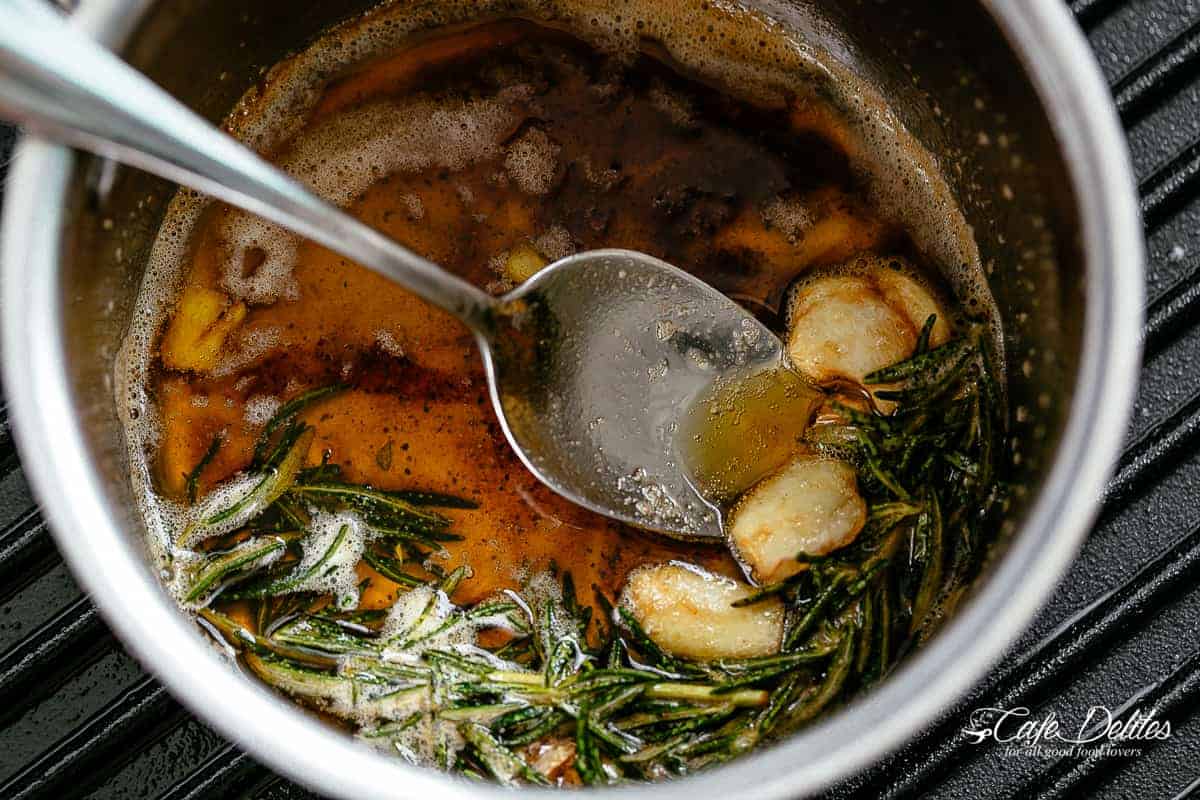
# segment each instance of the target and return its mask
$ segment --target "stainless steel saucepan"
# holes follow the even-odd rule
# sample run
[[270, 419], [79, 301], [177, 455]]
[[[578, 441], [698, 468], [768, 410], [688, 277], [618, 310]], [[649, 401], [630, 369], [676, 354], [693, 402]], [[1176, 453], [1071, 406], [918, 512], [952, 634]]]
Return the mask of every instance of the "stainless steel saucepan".
[[[1066, 568], [1093, 519], [1120, 445], [1137, 380], [1144, 254], [1135, 188], [1121, 131], [1102, 76], [1064, 4], [1050, 0], [746, 0], [803, 38], [815, 42], [882, 91], [905, 124], [941, 161], [973, 229], [1004, 321], [1014, 489], [1005, 527], [986, 568], [951, 621], [872, 693], [783, 742], [695, 777], [659, 784], [590, 793], [661, 798], [790, 798], [817, 791], [897, 747], [968, 689], [1025, 627]], [[154, 233], [175, 187], [136, 171], [26, 137], [22, 142], [4, 196], [1, 294], [4, 383], [22, 459], [66, 560], [126, 646], [192, 710], [271, 767], [330, 795], [345, 797], [512, 797], [512, 793], [415, 768], [361, 746], [231, 669], [161, 588], [143, 546], [143, 529], [135, 511], [112, 381], [113, 366]], [[360, 0], [326, 3], [315, 0], [83, 0], [72, 20], [208, 118], [218, 121], [261, 72], [329, 26], [374, 4]]]

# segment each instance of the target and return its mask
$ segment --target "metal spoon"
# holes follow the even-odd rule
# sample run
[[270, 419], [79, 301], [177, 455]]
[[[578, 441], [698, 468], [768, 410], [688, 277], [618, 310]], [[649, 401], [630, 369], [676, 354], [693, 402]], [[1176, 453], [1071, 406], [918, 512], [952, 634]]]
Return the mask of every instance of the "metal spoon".
[[720, 514], [693, 486], [681, 465], [675, 441], [677, 424], [686, 409], [716, 380], [781, 363], [780, 340], [737, 304], [689, 274], [645, 254], [622, 250], [595, 250], [557, 261], [508, 294], [495, 299], [318, 198], [311, 191], [190, 111], [122, 61], [77, 31], [43, 0], [8, 0], [0, 33], [0, 112], [26, 129], [154, 173], [259, 215], [374, 270], [461, 320], [474, 332], [483, 357], [493, 403], [508, 440], [527, 467], [552, 490], [589, 509], [647, 529], [689, 537], [720, 537]]

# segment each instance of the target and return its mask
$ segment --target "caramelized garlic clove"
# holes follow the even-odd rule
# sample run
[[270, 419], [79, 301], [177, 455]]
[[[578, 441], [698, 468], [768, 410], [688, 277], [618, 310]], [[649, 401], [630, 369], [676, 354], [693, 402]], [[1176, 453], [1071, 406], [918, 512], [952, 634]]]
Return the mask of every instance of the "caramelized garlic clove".
[[778, 472], [757, 484], [740, 499], [731, 512], [727, 529], [732, 547], [757, 582], [765, 584], [777, 582], [800, 572], [804, 567], [797, 559], [797, 555], [822, 556], [851, 543], [866, 523], [867, 506], [859, 492], [854, 467], [843, 461], [814, 455], [799, 457]]
[[503, 276], [514, 285], [519, 285], [532, 277], [549, 263], [538, 251], [535, 247], [528, 243], [522, 243], [513, 248], [506, 257], [503, 268]]
[[[930, 347], [936, 347], [948, 341], [951, 337], [951, 329], [948, 317], [930, 291], [910, 275], [901, 269], [882, 265], [873, 270], [871, 274], [883, 296], [897, 308], [902, 309], [907, 320], [918, 333], [931, 315], [936, 315], [936, 320], [930, 335]], [[888, 263], [904, 263], [891, 258]]]
[[215, 368], [227, 338], [245, 319], [247, 308], [243, 302], [231, 303], [228, 297], [221, 292], [199, 286], [190, 286], [185, 291], [161, 341], [160, 352], [164, 366], [172, 370], [207, 371]]
[[[788, 306], [787, 353], [793, 365], [819, 383], [848, 380], [861, 385], [866, 375], [906, 359], [914, 352], [921, 329], [931, 314], [937, 317], [929, 340], [932, 347], [950, 339], [951, 329], [945, 314], [933, 294], [900, 268], [905, 262], [894, 258], [880, 261], [861, 259], [850, 269], [803, 280], [791, 290]], [[873, 393], [888, 386], [866, 387]], [[891, 403], [879, 403], [886, 412]]]
[[779, 598], [770, 597], [746, 607], [735, 607], [733, 603], [751, 596], [755, 590], [749, 585], [677, 561], [639, 568], [629, 575], [620, 600], [622, 607], [633, 615], [649, 637], [664, 651], [682, 658], [702, 660], [764, 656], [778, 652], [783, 634], [784, 610]]

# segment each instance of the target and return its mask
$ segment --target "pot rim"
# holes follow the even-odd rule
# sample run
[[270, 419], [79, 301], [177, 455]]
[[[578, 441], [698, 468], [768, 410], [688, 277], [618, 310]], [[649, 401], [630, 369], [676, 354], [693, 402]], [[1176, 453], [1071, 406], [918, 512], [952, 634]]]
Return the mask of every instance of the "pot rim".
[[[1081, 358], [1067, 424], [1052, 467], [1025, 522], [979, 593], [889, 679], [845, 710], [774, 745], [697, 776], [657, 784], [589, 790], [590, 797], [648, 795], [675, 800], [727, 796], [779, 800], [818, 791], [895, 749], [973, 686], [1031, 620], [1067, 568], [1092, 522], [1117, 458], [1136, 391], [1141, 345], [1144, 251], [1136, 189], [1122, 130], [1099, 67], [1065, 4], [1031, 0], [981, 0], [1024, 65], [1053, 126], [1077, 200], [1086, 273], [1086, 299]], [[374, 798], [429, 794], [449, 800], [513, 797], [512, 791], [450, 777], [377, 754], [251, 681], [242, 679], [169, 598], [118, 521], [89, 462], [89, 451], [80, 422], [73, 412], [62, 332], [63, 305], [58, 264], [64, 218], [62, 203], [75, 158], [69, 149], [26, 136], [21, 142], [9, 178], [0, 236], [0, 305], [3, 309], [3, 376], [21, 459], [67, 564], [127, 648], [188, 708], [270, 767], [321, 792], [341, 797]], [[84, 1], [71, 21], [110, 46], [122, 43], [151, 0], [128, 0], [125, 4]]]

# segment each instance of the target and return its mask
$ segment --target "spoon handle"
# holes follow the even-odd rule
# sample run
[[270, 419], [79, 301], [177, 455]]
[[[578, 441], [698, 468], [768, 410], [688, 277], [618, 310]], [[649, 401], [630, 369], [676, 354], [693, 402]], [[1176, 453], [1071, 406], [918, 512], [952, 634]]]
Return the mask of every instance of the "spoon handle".
[[477, 331], [484, 331], [494, 302], [490, 296], [322, 200], [302, 184], [270, 164], [230, 136], [218, 130], [70, 24], [43, 0], [4, 0], [4, 23], [0, 25], [0, 112], [31, 131], [125, 163], [192, 188], [270, 220], [384, 275], [427, 301], [451, 313]]

